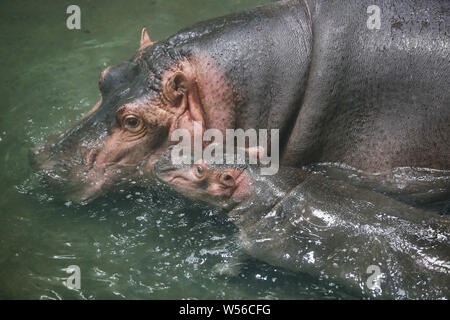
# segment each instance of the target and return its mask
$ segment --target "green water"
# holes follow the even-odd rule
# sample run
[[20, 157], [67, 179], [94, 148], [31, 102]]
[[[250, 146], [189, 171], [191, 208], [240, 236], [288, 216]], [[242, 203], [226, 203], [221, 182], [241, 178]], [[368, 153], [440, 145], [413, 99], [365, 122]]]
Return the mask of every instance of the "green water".
[[[0, 298], [49, 299], [102, 299], [119, 298], [136, 299], [209, 298], [246, 299], [260, 298], [287, 299], [342, 298], [344, 294], [306, 276], [291, 274], [254, 260], [246, 260], [238, 277], [220, 276], [213, 271], [216, 264], [226, 261], [234, 252], [236, 230], [221, 214], [168, 195], [132, 190], [121, 195], [102, 199], [89, 206], [77, 207], [56, 202], [50, 194], [35, 188], [27, 158], [28, 147], [44, 140], [49, 134], [67, 127], [93, 106], [99, 97], [97, 82], [100, 71], [106, 66], [119, 63], [133, 56], [138, 46], [141, 28], [145, 25], [149, 29], [152, 40], [164, 39], [181, 28], [201, 20], [257, 6], [269, 1], [257, 0], [217, 0], [76, 1], [81, 9], [81, 31], [66, 29], [66, 9], [73, 1], [32, 1], [2, 0], [0, 4], [1, 45], [0, 50], [0, 94], [2, 98], [0, 117]], [[71, 265], [78, 265], [81, 270], [81, 290], [69, 290], [63, 283], [68, 276], [64, 269]]]

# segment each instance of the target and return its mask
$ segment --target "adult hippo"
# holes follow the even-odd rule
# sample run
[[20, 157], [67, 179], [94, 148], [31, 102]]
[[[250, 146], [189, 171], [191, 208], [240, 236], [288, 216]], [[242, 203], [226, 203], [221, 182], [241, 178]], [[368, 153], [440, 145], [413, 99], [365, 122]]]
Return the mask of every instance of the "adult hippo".
[[[136, 182], [152, 170], [154, 160], [171, 144], [169, 137], [174, 130], [180, 128], [192, 130], [194, 121], [200, 122], [203, 130], [215, 128], [223, 132], [228, 128], [279, 129], [281, 164], [295, 167], [316, 162], [341, 162], [368, 172], [381, 171], [399, 166], [410, 166], [443, 169], [450, 169], [450, 92], [448, 88], [450, 69], [449, 13], [450, 2], [437, 0], [411, 1], [399, 0], [373, 1], [348, 1], [292, 0], [273, 3], [244, 12], [207, 21], [181, 31], [165, 41], [153, 43], [144, 28], [138, 53], [130, 60], [102, 71], [99, 80], [101, 99], [84, 118], [64, 133], [51, 137], [48, 142], [31, 150], [31, 162], [64, 197], [75, 202], [87, 202], [121, 184]], [[380, 10], [380, 28], [369, 29], [367, 20], [374, 18], [368, 7], [376, 4]]]
[[[298, 168], [282, 167], [276, 175], [261, 176], [256, 166], [199, 163], [193, 164], [174, 164], [170, 152], [166, 152], [155, 165], [155, 173], [158, 180], [191, 199], [203, 201], [224, 210], [239, 229], [241, 247], [245, 253], [270, 264], [297, 272], [302, 272], [335, 284], [363, 297], [375, 297], [405, 299], [450, 299], [450, 220], [440, 215], [419, 210], [370, 190], [355, 187], [341, 181], [329, 179], [320, 174], [311, 174]], [[378, 279], [380, 283], [371, 282]]]

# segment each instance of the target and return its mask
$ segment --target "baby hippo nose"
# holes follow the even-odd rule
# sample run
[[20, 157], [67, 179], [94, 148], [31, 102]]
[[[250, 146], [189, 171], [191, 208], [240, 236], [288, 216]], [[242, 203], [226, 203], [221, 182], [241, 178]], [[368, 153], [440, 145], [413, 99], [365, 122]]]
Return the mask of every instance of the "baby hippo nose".
[[233, 172], [224, 172], [226, 173], [222, 173], [220, 177], [220, 182], [226, 186], [231, 187], [233, 187], [234, 186], [236, 182], [236, 178]]

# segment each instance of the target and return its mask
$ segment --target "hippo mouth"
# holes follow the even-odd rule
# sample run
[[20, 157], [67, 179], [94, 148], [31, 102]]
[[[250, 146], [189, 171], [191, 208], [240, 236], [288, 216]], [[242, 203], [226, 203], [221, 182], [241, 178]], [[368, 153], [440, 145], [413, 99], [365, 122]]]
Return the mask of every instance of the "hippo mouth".
[[131, 185], [136, 184], [139, 177], [139, 169], [142, 163], [128, 164], [117, 162], [106, 163], [101, 167], [92, 166], [87, 168], [81, 164], [70, 164], [62, 162], [50, 161], [43, 164], [37, 168], [36, 173], [41, 181], [43, 186], [47, 187], [57, 194], [58, 198], [60, 198], [64, 201], [69, 201], [73, 203], [86, 204], [90, 202], [111, 190], [126, 185]]
[[[99, 170], [92, 169], [74, 173], [77, 169], [67, 172], [59, 171], [59, 169], [45, 169], [41, 170], [37, 173], [43, 182], [44, 186], [51, 188], [58, 196], [65, 201], [70, 201], [76, 203], [86, 204], [94, 200], [114, 187], [119, 187], [131, 182], [136, 175], [136, 166], [126, 166], [112, 164]], [[114, 177], [119, 170], [121, 177]]]
[[[179, 168], [178, 168], [174, 166], [167, 166], [162, 168], [158, 167], [156, 171], [156, 177], [159, 181], [164, 182], [168, 184], [176, 184], [185, 182], [189, 182], [190, 180], [181, 173], [179, 172]], [[173, 173], [172, 177], [171, 173]]]
[[183, 176], [182, 175], [179, 175], [172, 177], [169, 181], [170, 184], [177, 184], [185, 182], [188, 182], [189, 180]]
[[188, 179], [184, 177], [180, 174], [176, 174], [168, 178], [168, 177], [171, 173], [176, 172], [179, 168], [170, 165], [164, 166], [162, 166], [158, 165], [155, 169], [155, 176], [158, 181], [168, 184], [170, 184], [174, 183], [174, 180], [178, 179], [182, 179], [183, 181], [187, 181]]
[[192, 181], [184, 175], [186, 174], [181, 168], [174, 165], [172, 163], [166, 156], [162, 156], [156, 163], [154, 170], [154, 175], [157, 181], [167, 185], [175, 185], [184, 184]]

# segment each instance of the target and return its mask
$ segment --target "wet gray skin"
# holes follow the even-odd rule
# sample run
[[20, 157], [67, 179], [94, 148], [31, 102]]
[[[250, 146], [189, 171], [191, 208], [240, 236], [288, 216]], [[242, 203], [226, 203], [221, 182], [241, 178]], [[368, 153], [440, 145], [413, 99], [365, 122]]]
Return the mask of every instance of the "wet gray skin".
[[319, 173], [330, 179], [343, 181], [359, 188], [366, 188], [383, 194], [413, 206], [429, 211], [433, 211], [442, 215], [450, 215], [450, 170], [438, 170], [426, 168], [402, 167], [394, 168], [391, 170], [374, 174], [367, 174], [358, 169], [337, 163], [318, 163], [304, 168], [311, 173]]
[[117, 66], [108, 67], [100, 74], [99, 85], [102, 97], [98, 105], [72, 128], [31, 150], [31, 163], [47, 182], [62, 194], [62, 198], [78, 202], [88, 202], [122, 184], [140, 183], [151, 172], [154, 160], [170, 145], [169, 136], [173, 129], [192, 129], [193, 121], [201, 122], [204, 130], [214, 128], [224, 133], [226, 129], [279, 129], [281, 165], [297, 167], [320, 162], [340, 162], [367, 172], [380, 172], [403, 166], [450, 169], [450, 117], [448, 81], [449, 70], [449, 2], [437, 0], [414, 1], [388, 0], [377, 3], [382, 13], [380, 30], [367, 28], [368, 7], [374, 4], [372, 0], [336, 1], [313, 0], [297, 1], [280, 1], [243, 12], [199, 23], [183, 30], [163, 41], [153, 42], [143, 32], [140, 49], [134, 57]]
[[[343, 182], [326, 178], [321, 174], [311, 174], [296, 168], [282, 167], [275, 176], [261, 176], [256, 166], [219, 165], [200, 163], [193, 165], [173, 165], [169, 151], [155, 164], [155, 172], [158, 179], [186, 197], [202, 201], [223, 209], [240, 230], [239, 238], [244, 252], [267, 263], [297, 272], [303, 272], [335, 284], [357, 295], [369, 297], [404, 299], [450, 299], [450, 223], [448, 218], [416, 209], [371, 190], [351, 186]], [[369, 266], [378, 266], [381, 273], [380, 289], [369, 289], [366, 282], [375, 271]]]

